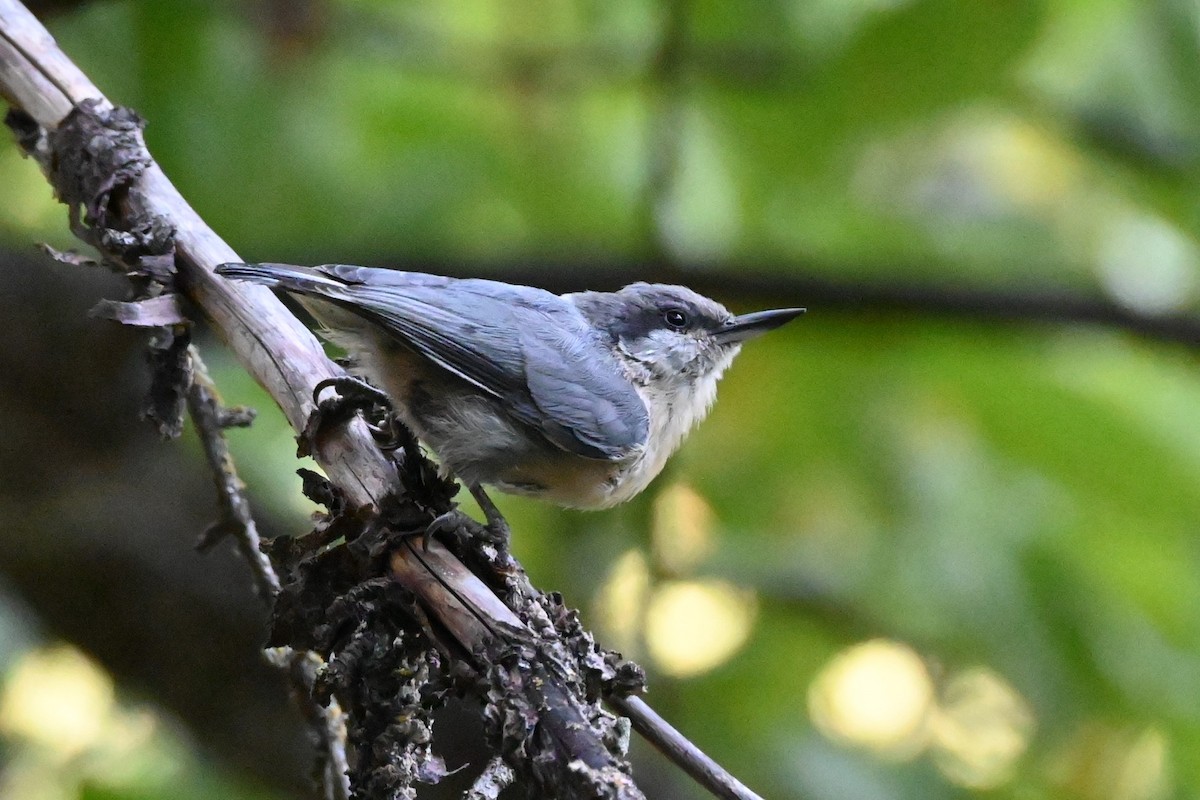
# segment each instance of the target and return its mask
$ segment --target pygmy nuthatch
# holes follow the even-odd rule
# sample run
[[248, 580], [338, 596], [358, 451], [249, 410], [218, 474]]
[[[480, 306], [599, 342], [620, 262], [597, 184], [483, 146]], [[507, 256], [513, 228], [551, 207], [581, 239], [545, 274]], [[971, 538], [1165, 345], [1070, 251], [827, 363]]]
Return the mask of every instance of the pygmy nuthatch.
[[614, 293], [589, 291], [558, 295], [540, 289], [481, 279], [457, 279], [426, 274], [344, 265], [328, 265], [312, 268], [267, 263], [222, 265], [217, 274], [295, 293], [324, 327], [326, 337], [347, 350], [361, 374], [388, 394], [398, 415], [458, 478], [476, 488], [483, 484], [577, 508], [604, 508], [627, 500], [643, 490], [714, 403], [717, 382], [746, 340], [792, 320], [804, 309], [779, 309], [736, 316], [716, 302], [681, 286], [635, 283]]

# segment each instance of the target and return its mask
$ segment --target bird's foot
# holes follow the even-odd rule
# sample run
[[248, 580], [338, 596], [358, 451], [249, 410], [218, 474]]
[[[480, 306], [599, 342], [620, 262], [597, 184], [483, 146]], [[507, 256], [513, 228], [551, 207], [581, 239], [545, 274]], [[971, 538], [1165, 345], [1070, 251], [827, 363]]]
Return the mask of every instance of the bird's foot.
[[470, 491], [486, 515], [487, 523], [483, 525], [456, 507], [437, 515], [424, 530], [424, 544], [427, 549], [432, 537], [439, 536], [448, 547], [468, 564], [485, 565], [501, 580], [507, 580], [516, 566], [509, 551], [511, 532], [509, 526], [492, 501], [478, 486], [470, 486]]
[[453, 508], [448, 511], [441, 513], [430, 522], [426, 529], [426, 533], [430, 535], [443, 534], [456, 534], [462, 527], [462, 521], [460, 517], [461, 512], [457, 508]]
[[[380, 407], [389, 411], [393, 408], [390, 398], [382, 391], [361, 378], [348, 375], [343, 375], [324, 379], [315, 385], [313, 391], [313, 402], [319, 409], [332, 403], [355, 410], [370, 410]], [[329, 401], [321, 401], [321, 394], [327, 389], [334, 389], [339, 397]]]
[[[338, 376], [320, 381], [313, 389], [313, 402], [315, 407], [298, 438], [298, 456], [307, 456], [313, 454], [318, 436], [330, 427], [347, 422], [361, 411], [370, 431], [382, 450], [395, 449], [403, 444], [404, 439], [396, 427], [400, 424], [394, 417], [392, 402], [385, 393], [361, 379], [353, 376]], [[321, 396], [324, 390], [333, 388], [337, 396], [323, 400]]]
[[463, 514], [455, 507], [440, 514], [431, 521], [424, 531], [423, 542], [423, 549], [428, 551], [429, 543], [435, 536], [443, 535], [457, 538], [470, 535], [464, 532]]

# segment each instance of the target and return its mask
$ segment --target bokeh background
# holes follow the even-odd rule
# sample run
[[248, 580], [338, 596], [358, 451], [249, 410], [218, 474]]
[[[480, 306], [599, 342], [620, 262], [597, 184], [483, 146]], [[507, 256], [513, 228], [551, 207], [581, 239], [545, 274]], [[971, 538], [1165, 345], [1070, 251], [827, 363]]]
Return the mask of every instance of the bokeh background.
[[[1200, 248], [1200, 10], [1188, 0], [529, 0], [63, 1], [34, 4], [64, 48], [112, 98], [143, 113], [150, 149], [201, 214], [247, 259], [387, 265], [579, 290], [659, 278], [688, 283], [740, 310], [803, 303], [809, 316], [747, 348], [724, 382], [716, 409], [648, 493], [619, 510], [580, 514], [501, 497], [516, 531], [515, 549], [542, 587], [560, 589], [608, 643], [647, 665], [652, 705], [750, 785], [769, 798], [1061, 798], [1129, 800], [1200, 797]], [[24, 800], [308, 797], [305, 735], [277, 677], [258, 662], [263, 620], [245, 566], [226, 551], [197, 555], [191, 545], [216, 512], [195, 440], [164, 444], [135, 416], [146, 382], [140, 335], [85, 316], [96, 299], [123, 296], [120, 280], [38, 257], [33, 242], [72, 247], [64, 215], [34, 165], [0, 146], [0, 797]], [[267, 534], [298, 534], [308, 525], [290, 433], [269, 402], [209, 335], [203, 349], [229, 402], [258, 406], [260, 422], [231, 439]], [[484, 759], [467, 711], [450, 709], [440, 744], [451, 767], [473, 765], [428, 797], [453, 797]], [[701, 798], [702, 792], [638, 742], [636, 773], [651, 797]]]

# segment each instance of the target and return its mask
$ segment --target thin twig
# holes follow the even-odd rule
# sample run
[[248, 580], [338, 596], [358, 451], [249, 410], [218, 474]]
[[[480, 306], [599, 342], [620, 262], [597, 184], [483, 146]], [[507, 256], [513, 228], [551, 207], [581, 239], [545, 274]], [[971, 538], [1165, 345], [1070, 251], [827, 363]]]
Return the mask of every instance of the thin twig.
[[679, 766], [709, 791], [723, 800], [764, 800], [704, 753], [637, 696], [620, 697], [615, 695], [607, 698], [609, 704], [630, 720], [635, 730], [649, 741], [672, 762]]
[[260, 537], [245, 494], [245, 485], [238, 475], [223, 430], [232, 424], [245, 425], [254, 417], [243, 410], [229, 410], [221, 403], [217, 390], [196, 347], [191, 344], [188, 353], [191, 364], [192, 381], [186, 395], [189, 413], [194, 423], [217, 488], [220, 519], [205, 532], [199, 544], [201, 550], [207, 549], [226, 536], [233, 536], [239, 551], [251, 568], [258, 592], [265, 601], [273, 597], [280, 591], [280, 582], [269, 560], [260, 547]]

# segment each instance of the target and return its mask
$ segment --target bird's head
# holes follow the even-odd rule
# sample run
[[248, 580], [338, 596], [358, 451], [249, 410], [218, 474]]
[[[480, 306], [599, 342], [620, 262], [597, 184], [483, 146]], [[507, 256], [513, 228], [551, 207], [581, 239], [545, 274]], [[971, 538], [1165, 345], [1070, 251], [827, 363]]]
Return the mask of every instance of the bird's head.
[[719, 303], [682, 286], [659, 284], [635, 283], [613, 293], [587, 292], [568, 296], [601, 334], [608, 338], [619, 357], [647, 382], [668, 390], [674, 384], [694, 384], [702, 379], [719, 377], [739, 350], [742, 342], [782, 325], [803, 313], [804, 309], [790, 308], [735, 315]]

